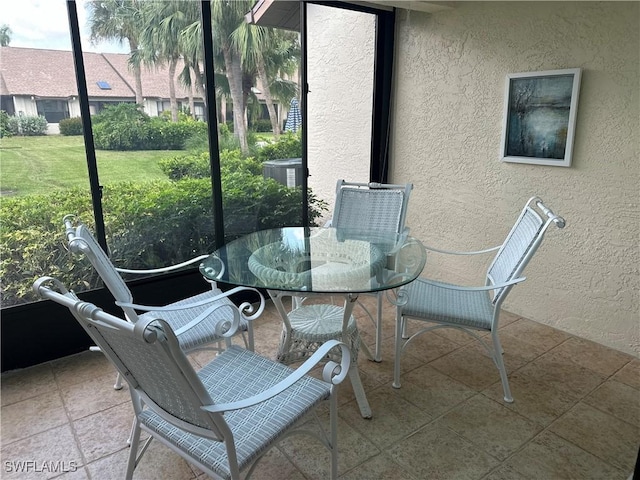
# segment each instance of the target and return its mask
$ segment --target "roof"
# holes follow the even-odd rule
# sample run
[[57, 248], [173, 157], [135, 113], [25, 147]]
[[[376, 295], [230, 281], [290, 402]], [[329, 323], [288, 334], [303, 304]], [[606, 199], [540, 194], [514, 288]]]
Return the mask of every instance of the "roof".
[[[78, 95], [73, 55], [71, 51], [8, 47], [0, 47], [0, 95], [31, 95], [39, 97], [52, 98], [69, 97]], [[126, 98], [135, 97], [135, 78], [128, 66], [129, 54], [106, 54], [83, 52], [83, 59], [88, 93], [89, 97], [114, 98]], [[157, 68], [143, 68], [141, 73], [144, 97], [170, 98], [169, 91], [168, 66], [163, 65]], [[188, 98], [188, 92], [176, 78], [176, 98]], [[105, 89], [98, 87], [98, 82], [105, 82], [111, 88]], [[179, 64], [177, 74], [181, 69], [183, 64]]]
[[[153, 66], [143, 66], [141, 68], [141, 75], [143, 96], [148, 97], [169, 98], [169, 74], [167, 65]], [[135, 93], [135, 78], [133, 72], [129, 66], [129, 55], [125, 54], [104, 53], [106, 54], [101, 54], [104, 58], [129, 84]], [[175, 93], [177, 98], [188, 98], [189, 94], [187, 90], [177, 78], [185, 64], [180, 60], [176, 69]], [[194, 91], [194, 96], [199, 97]]]

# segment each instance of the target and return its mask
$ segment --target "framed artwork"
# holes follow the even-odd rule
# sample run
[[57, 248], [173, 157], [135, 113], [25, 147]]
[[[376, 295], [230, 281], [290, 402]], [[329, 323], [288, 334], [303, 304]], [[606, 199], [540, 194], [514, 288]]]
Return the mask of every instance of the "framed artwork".
[[569, 167], [571, 163], [581, 72], [580, 68], [511, 74], [507, 74], [501, 151], [501, 160], [507, 162]]

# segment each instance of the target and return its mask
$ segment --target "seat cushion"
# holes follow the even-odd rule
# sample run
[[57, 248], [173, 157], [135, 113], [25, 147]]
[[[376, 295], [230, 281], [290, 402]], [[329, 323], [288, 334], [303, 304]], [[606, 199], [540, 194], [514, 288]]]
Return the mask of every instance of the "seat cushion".
[[[216, 327], [220, 322], [231, 321], [237, 308], [227, 297], [218, 300], [214, 303], [222, 306], [212, 312], [200, 321], [181, 333], [176, 332], [181, 348], [186, 351], [220, 340], [220, 336], [215, 333]], [[188, 324], [196, 317], [215, 304], [213, 303], [191, 307], [189, 305], [211, 298], [223, 292], [217, 289], [205, 292], [173, 303], [168, 306], [184, 306], [184, 309], [173, 311], [151, 311], [139, 316], [144, 320], [150, 316], [163, 319], [176, 331]], [[247, 322], [241, 317], [239, 331], [247, 331]]]
[[491, 330], [494, 309], [491, 299], [487, 291], [464, 291], [445, 288], [451, 284], [429, 281], [438, 285], [437, 287], [418, 278], [406, 287], [409, 299], [407, 304], [403, 308], [402, 312], [404, 316], [419, 318], [440, 323], [447, 323], [487, 330]]
[[[307, 376], [280, 394], [255, 406], [225, 413], [224, 418], [232, 431], [236, 444], [237, 457], [240, 470], [246, 468], [272, 445], [286, 431], [319, 403], [330, 396], [330, 384]], [[198, 375], [216, 403], [233, 402], [262, 392], [290, 374], [293, 369], [236, 346], [232, 346], [199, 371]], [[186, 432], [170, 424], [153, 412], [146, 410], [140, 416], [141, 423], [202, 464], [224, 478], [231, 478], [224, 443], [203, 438]]]

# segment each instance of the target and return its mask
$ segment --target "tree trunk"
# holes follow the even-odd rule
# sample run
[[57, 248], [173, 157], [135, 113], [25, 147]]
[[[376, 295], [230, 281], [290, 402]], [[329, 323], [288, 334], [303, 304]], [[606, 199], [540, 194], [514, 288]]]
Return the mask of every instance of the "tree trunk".
[[178, 122], [178, 108], [175, 89], [175, 74], [177, 66], [177, 59], [172, 58], [169, 63], [169, 85], [170, 99], [171, 117], [173, 122]]
[[194, 73], [194, 80], [193, 84], [195, 88], [195, 93], [203, 100], [204, 104], [204, 117], [206, 121], [210, 121], [207, 116], [208, 107], [208, 103], [205, 90], [203, 86], [205, 82], [204, 76], [201, 72], [198, 64], [192, 65], [192, 69]]
[[280, 128], [273, 101], [270, 90], [263, 57], [259, 54], [257, 65], [258, 75], [262, 85], [262, 93], [264, 96], [275, 140], [278, 140], [280, 133]]
[[[137, 62], [133, 67], [133, 71], [135, 79], [135, 87], [136, 103], [140, 105], [144, 104], [142, 87], [141, 72], [140, 64]], [[138, 46], [136, 40], [132, 38], [128, 38], [129, 43], [131, 52], [133, 52], [138, 49]]]
[[244, 114], [242, 93], [242, 74], [239, 54], [234, 54], [229, 43], [225, 41], [222, 47], [226, 70], [226, 74], [228, 79], [233, 104], [234, 126], [234, 134], [239, 139], [241, 151], [245, 156], [249, 153], [247, 138], [246, 125], [244, 121]]

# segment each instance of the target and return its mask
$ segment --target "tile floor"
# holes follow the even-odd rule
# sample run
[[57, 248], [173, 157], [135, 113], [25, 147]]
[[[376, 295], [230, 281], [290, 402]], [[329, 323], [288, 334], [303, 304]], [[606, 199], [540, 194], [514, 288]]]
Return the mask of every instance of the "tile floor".
[[[515, 403], [504, 404], [497, 370], [475, 343], [457, 331], [445, 330], [425, 334], [405, 353], [401, 389], [392, 389], [393, 321], [385, 323], [383, 362], [375, 363], [360, 357], [361, 376], [375, 417], [369, 420], [361, 419], [350, 385], [346, 381], [340, 391], [340, 476], [341, 480], [504, 479], [630, 479], [640, 444], [640, 359], [510, 314], [502, 315], [501, 337]], [[113, 391], [114, 371], [100, 353], [86, 352], [1, 376], [1, 473], [3, 479], [59, 478], [67, 480], [123, 478], [128, 451], [126, 442], [133, 417], [127, 390]], [[285, 442], [283, 450], [270, 452], [253, 478], [260, 480], [326, 479], [328, 462], [325, 453], [310, 440]], [[133, 476], [139, 479], [181, 479], [204, 478], [202, 473], [154, 441]], [[272, 357], [279, 338], [280, 324], [271, 307], [256, 323], [256, 351]], [[359, 318], [364, 339], [371, 341], [372, 325]], [[191, 358], [197, 364], [205, 363], [208, 354], [199, 353]], [[393, 310], [386, 306], [385, 318], [393, 319]]]

